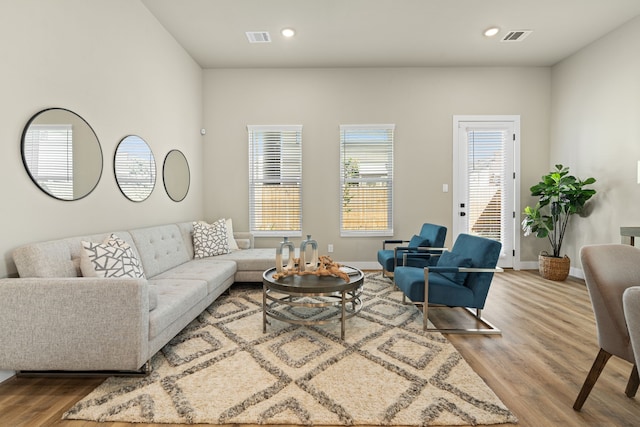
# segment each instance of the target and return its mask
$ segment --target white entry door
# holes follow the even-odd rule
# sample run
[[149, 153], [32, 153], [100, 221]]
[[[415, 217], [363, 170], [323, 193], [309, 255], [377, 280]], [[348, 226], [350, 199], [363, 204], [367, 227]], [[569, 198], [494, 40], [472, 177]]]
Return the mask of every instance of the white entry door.
[[515, 169], [519, 162], [519, 116], [454, 116], [454, 134], [453, 227], [454, 241], [458, 234], [465, 233], [489, 238], [502, 242], [502, 250], [498, 266], [505, 268], [514, 268], [516, 241], [520, 239], [517, 230], [519, 224], [518, 217], [517, 190], [519, 186], [519, 171]]

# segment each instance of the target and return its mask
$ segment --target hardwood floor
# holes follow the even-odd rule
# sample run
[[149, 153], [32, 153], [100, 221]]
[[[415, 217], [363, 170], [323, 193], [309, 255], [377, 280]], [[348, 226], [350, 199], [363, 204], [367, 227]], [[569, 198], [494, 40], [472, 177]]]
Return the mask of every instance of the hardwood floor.
[[[519, 426], [640, 426], [640, 396], [630, 400], [623, 392], [632, 367], [628, 362], [612, 357], [587, 400], [581, 412], [574, 412], [572, 405], [598, 351], [593, 313], [583, 280], [569, 278], [564, 283], [542, 280], [536, 271], [506, 271], [495, 276], [487, 304], [483, 314], [503, 331], [503, 336], [448, 335], [448, 337], [469, 363], [519, 419]], [[101, 382], [101, 378], [13, 378], [0, 385], [0, 426], [131, 427], [170, 427], [175, 425], [153, 424], [101, 423], [60, 420], [62, 413]], [[439, 326], [469, 320], [465, 314], [456, 310], [431, 309], [430, 319]]]

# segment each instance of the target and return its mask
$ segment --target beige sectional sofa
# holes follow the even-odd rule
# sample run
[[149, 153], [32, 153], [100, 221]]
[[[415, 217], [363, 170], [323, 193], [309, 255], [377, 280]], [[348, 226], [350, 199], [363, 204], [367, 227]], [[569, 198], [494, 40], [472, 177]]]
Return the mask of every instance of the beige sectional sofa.
[[0, 278], [0, 370], [31, 371], [49, 370], [62, 371], [143, 371], [147, 361], [235, 282], [261, 282], [264, 270], [275, 266], [275, 249], [254, 249], [252, 236], [248, 233], [234, 233], [240, 249], [220, 256], [195, 259], [192, 237], [193, 222], [185, 222], [124, 231], [113, 232], [130, 245], [143, 267], [145, 278], [105, 278], [83, 277], [80, 267], [82, 241], [101, 242], [112, 233], [107, 233], [29, 244], [16, 249], [13, 256], [20, 278]]

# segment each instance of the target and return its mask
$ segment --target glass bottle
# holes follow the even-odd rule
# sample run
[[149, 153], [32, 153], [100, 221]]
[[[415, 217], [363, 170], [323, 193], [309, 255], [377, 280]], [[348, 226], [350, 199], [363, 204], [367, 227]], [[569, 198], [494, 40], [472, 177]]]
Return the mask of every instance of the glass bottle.
[[[315, 271], [318, 266], [318, 246], [317, 241], [311, 239], [311, 235], [307, 235], [307, 239], [302, 241], [300, 248], [300, 271]], [[311, 248], [311, 253], [309, 254], [307, 250], [307, 246]]]

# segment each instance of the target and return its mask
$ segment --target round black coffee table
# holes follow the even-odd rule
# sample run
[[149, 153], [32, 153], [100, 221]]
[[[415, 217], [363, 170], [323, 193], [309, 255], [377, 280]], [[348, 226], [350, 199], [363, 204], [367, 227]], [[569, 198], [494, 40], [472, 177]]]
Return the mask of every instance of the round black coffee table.
[[[269, 269], [263, 273], [263, 333], [266, 333], [267, 317], [292, 324], [307, 325], [318, 325], [341, 322], [341, 339], [344, 339], [345, 331], [345, 320], [357, 314], [363, 306], [360, 297], [362, 292], [364, 275], [360, 270], [350, 267], [343, 267], [349, 274], [349, 282], [335, 276], [293, 275], [275, 280], [273, 276], [276, 272], [275, 268]], [[302, 319], [283, 316], [276, 308], [280, 306], [317, 308], [322, 307], [340, 306], [336, 316], [320, 319]], [[320, 297], [315, 300], [307, 297]], [[279, 294], [274, 296], [271, 292]], [[305, 301], [299, 300], [305, 297]]]

